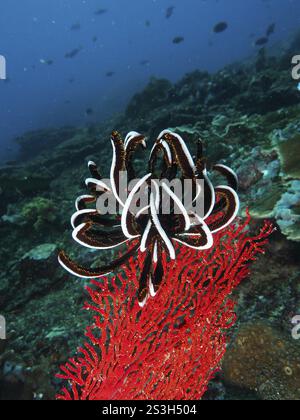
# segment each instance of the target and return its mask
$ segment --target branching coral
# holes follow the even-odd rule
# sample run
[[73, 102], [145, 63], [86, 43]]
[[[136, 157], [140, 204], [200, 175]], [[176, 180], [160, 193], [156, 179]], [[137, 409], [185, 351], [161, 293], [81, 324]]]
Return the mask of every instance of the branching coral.
[[229, 297], [232, 292], [249, 273], [249, 264], [256, 259], [257, 255], [263, 253], [269, 236], [274, 228], [267, 221], [258, 235], [251, 237], [247, 228], [250, 222], [249, 218], [244, 225], [231, 226], [224, 232], [216, 234], [214, 247], [206, 251], [198, 251], [183, 247], [177, 247], [177, 259], [168, 263], [163, 255], [164, 276], [163, 285], [155, 296], [141, 310], [137, 298], [138, 275], [144, 264], [142, 253], [135, 259], [131, 258], [120, 274], [111, 280], [107, 278], [100, 281], [93, 281], [88, 289], [91, 301], [84, 306], [87, 310], [95, 312], [94, 322], [86, 331], [87, 340], [76, 357], [71, 359], [62, 369], [62, 373], [57, 376], [67, 382], [58, 398], [66, 400], [141, 399], [199, 399], [205, 393], [209, 381], [218, 369], [226, 349], [226, 331], [235, 323], [234, 302]]

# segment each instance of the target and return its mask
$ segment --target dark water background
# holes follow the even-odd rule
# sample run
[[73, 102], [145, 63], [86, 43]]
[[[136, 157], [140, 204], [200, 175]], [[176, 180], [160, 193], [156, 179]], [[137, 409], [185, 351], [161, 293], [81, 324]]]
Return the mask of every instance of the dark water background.
[[[0, 54], [6, 57], [8, 82], [0, 81], [0, 160], [13, 159], [16, 145], [11, 140], [26, 131], [52, 126], [77, 125], [98, 122], [123, 109], [132, 94], [143, 87], [151, 76], [162, 77], [175, 81], [188, 71], [196, 69], [204, 69], [213, 72], [232, 62], [253, 55], [258, 48], [253, 45], [256, 39], [264, 35], [269, 24], [276, 22], [276, 29], [270, 40], [270, 46], [286, 39], [299, 27], [300, 15], [300, 0], [109, 0], [2, 0], [0, 11]], [[214, 34], [212, 28], [221, 20], [229, 23], [228, 30], [220, 34]], [[65, 58], [65, 54], [77, 48], [81, 51], [72, 59]], [[166, 8], [176, 6], [170, 19], [165, 18]], [[176, 45], [171, 42], [177, 36], [185, 37], [184, 42]], [[106, 13], [97, 16], [94, 12], [100, 9], [107, 9]], [[71, 31], [71, 26], [79, 23], [81, 28]], [[41, 60], [54, 61], [51, 65], [41, 63]], [[107, 77], [107, 72], [114, 72], [113, 77]], [[140, 64], [146, 60], [150, 63]]]

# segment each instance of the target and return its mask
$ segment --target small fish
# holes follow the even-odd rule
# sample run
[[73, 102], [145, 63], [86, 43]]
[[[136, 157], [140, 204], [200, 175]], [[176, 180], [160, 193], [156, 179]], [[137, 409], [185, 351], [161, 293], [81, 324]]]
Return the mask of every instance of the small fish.
[[179, 44], [183, 42], [184, 42], [185, 38], [181, 36], [178, 36], [174, 38], [172, 42], [174, 43], [172, 44]]
[[65, 54], [65, 58], [69, 58], [69, 59], [73, 58], [78, 55], [78, 53], [83, 49], [81, 48], [76, 48], [74, 49], [69, 52]]
[[94, 112], [92, 108], [87, 108], [85, 112], [86, 116], [90, 116], [93, 115]]
[[255, 46], [262, 46], [267, 44], [269, 40], [268, 39], [267, 37], [262, 37], [258, 39], [255, 42]]
[[108, 10], [106, 9], [99, 9], [95, 11], [94, 14], [99, 16], [104, 14], [107, 13]]
[[40, 63], [46, 65], [51, 65], [55, 62], [53, 60], [49, 59], [48, 60], [44, 59], [40, 59]]
[[150, 64], [150, 61], [148, 60], [143, 60], [139, 63], [143, 66], [146, 66]]
[[111, 71], [110, 71], [106, 73], [106, 77], [110, 77], [114, 76], [115, 72]]
[[276, 26], [275, 22], [274, 24], [273, 22], [272, 25], [271, 23], [267, 29], [266, 33], [266, 37], [268, 37], [272, 35], [273, 34], [274, 34]]
[[148, 27], [152, 26], [151, 25], [151, 22], [148, 20], [145, 21], [145, 26]]
[[167, 19], [171, 18], [174, 12], [175, 8], [174, 6], [171, 6], [167, 8], [165, 15], [166, 19]]
[[225, 31], [228, 27], [228, 23], [224, 21], [223, 21], [221, 22], [220, 22], [214, 26], [213, 31], [213, 32], [217, 33], [221, 33]]
[[81, 29], [81, 26], [79, 22], [74, 24], [70, 27], [71, 32], [72, 31], [77, 31]]
[[92, 39], [93, 42], [96, 43], [98, 39], [97, 35], [96, 37], [95, 35]]

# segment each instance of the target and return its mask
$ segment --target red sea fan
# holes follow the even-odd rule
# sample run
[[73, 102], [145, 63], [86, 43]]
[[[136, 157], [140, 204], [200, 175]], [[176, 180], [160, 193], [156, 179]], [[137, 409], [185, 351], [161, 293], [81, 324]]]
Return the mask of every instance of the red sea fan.
[[225, 231], [216, 234], [213, 248], [204, 252], [178, 247], [176, 260], [171, 262], [163, 261], [164, 271], [167, 275], [157, 295], [148, 301], [142, 310], [137, 301], [138, 274], [143, 264], [143, 257], [133, 258], [117, 277], [99, 282], [94, 280], [88, 290], [92, 301], [84, 306], [95, 313], [94, 321], [85, 334], [88, 339], [77, 355], [61, 368], [63, 373], [57, 376], [67, 382], [57, 399], [66, 400], [139, 400], [179, 400], [200, 399], [206, 390], [209, 382], [219, 368], [226, 349], [226, 331], [236, 322], [235, 304], [229, 297], [232, 292], [249, 273], [249, 265], [264, 249], [273, 228], [267, 221], [258, 235], [251, 237], [248, 229], [249, 217], [245, 224], [229, 228]]

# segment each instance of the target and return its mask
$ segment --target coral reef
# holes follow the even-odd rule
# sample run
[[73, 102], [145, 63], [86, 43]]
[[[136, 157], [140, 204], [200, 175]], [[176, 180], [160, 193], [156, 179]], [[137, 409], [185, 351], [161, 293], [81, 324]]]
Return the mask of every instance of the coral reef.
[[74, 137], [76, 135], [77, 129], [73, 127], [64, 127], [60, 129], [50, 129], [40, 130], [32, 132], [27, 133], [19, 137], [15, 140], [19, 147], [20, 151], [20, 159], [25, 160], [31, 159], [33, 157], [44, 151], [52, 148], [69, 139]]
[[[69, 353], [79, 345], [83, 328], [90, 320], [90, 314], [80, 312], [84, 298], [84, 282], [72, 279], [60, 270], [51, 252], [49, 258], [43, 247], [52, 244], [53, 248], [66, 249], [69, 245], [69, 217], [73, 209], [73, 198], [84, 192], [83, 174], [89, 160], [95, 161], [105, 172], [109, 171], [107, 157], [111, 155], [109, 138], [113, 127], [123, 134], [133, 128], [154, 138], [166, 127], [173, 128], [186, 138], [192, 150], [199, 136], [203, 139], [208, 156], [208, 165], [226, 157], [225, 163], [239, 174], [241, 186], [240, 195], [243, 217], [248, 206], [255, 224], [261, 224], [263, 219], [270, 218], [278, 225], [278, 232], [272, 236], [267, 259], [263, 257], [253, 267], [252, 279], [242, 283], [238, 289], [238, 323], [232, 334], [233, 341], [243, 326], [260, 322], [272, 329], [274, 335], [290, 337], [291, 317], [300, 313], [299, 218], [299, 128], [300, 94], [295, 83], [290, 76], [290, 57], [300, 51], [299, 37], [273, 57], [262, 51], [254, 62], [232, 64], [213, 75], [198, 71], [188, 74], [175, 84], [155, 79], [129, 103], [126, 112], [98, 125], [73, 129], [57, 129], [43, 132], [43, 142], [39, 133], [27, 134], [20, 157], [14, 164], [0, 168], [0, 230], [1, 236], [0, 259], [0, 313], [6, 317], [8, 326], [8, 340], [3, 349], [0, 341], [0, 386], [3, 397], [12, 380], [4, 373], [5, 363], [21, 367], [26, 374], [22, 383], [15, 391], [16, 398], [53, 398], [61, 386], [61, 380], [52, 378]], [[256, 391], [257, 387], [228, 379], [220, 374], [205, 394], [206, 399], [277, 398], [276, 387], [268, 387], [268, 392]], [[83, 258], [87, 263], [101, 265], [115, 257], [111, 251], [95, 260], [95, 255], [74, 247], [72, 258]], [[290, 398], [297, 396], [297, 379], [289, 382]], [[32, 214], [26, 226], [22, 225], [21, 213], [24, 208], [26, 216]], [[289, 338], [286, 348], [286, 356], [295, 354]], [[50, 215], [39, 206], [45, 199], [49, 203]], [[42, 249], [45, 258], [40, 261], [35, 259]], [[33, 274], [42, 271], [43, 276], [36, 278]], [[141, 157], [138, 164], [142, 168], [145, 163]], [[31, 228], [38, 222], [39, 229]], [[299, 347], [299, 341], [292, 344]]]

